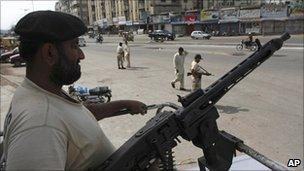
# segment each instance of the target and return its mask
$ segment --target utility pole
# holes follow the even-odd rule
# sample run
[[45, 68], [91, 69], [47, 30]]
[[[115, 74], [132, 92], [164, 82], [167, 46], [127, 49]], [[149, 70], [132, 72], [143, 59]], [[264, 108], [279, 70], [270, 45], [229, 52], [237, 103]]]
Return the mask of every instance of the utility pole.
[[31, 0], [32, 6], [32, 11], [34, 11], [34, 4], [33, 0]]

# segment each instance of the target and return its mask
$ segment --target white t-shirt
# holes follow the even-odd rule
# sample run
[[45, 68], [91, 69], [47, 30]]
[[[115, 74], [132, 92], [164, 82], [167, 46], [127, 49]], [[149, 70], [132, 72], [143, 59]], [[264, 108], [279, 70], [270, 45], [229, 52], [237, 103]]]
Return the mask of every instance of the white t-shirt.
[[118, 46], [117, 49], [117, 53], [118, 55], [122, 55], [124, 52], [123, 47], [122, 46]]
[[[200, 67], [199, 62], [198, 64], [195, 60], [193, 61], [192, 61], [190, 70], [192, 71], [192, 70], [197, 74], [203, 74], [204, 72], [204, 70]], [[195, 78], [192, 74], [191, 77], [192, 79], [196, 79]]]
[[61, 97], [47, 91], [41, 88], [29, 80], [25, 78], [21, 86], [17, 88], [11, 103], [11, 107], [5, 121], [4, 136], [4, 152], [6, 164], [6, 170], [84, 170], [102, 163], [106, 159], [115, 151], [114, 147], [104, 134], [96, 120], [90, 111], [80, 103], [74, 103]]

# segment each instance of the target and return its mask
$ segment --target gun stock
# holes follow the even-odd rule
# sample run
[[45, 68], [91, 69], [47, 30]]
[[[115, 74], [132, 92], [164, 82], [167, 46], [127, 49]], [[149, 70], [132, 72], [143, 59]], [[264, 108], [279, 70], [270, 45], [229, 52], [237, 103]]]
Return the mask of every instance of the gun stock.
[[231, 166], [233, 154], [234, 154], [238, 144], [243, 142], [218, 131], [216, 120], [219, 116], [217, 109], [214, 105], [234, 86], [241, 80], [272, 55], [276, 51], [280, 49], [284, 41], [290, 37], [288, 32], [279, 38], [271, 40], [254, 53], [204, 90], [198, 90], [184, 97], [180, 97], [179, 100], [184, 108], [180, 108], [173, 112], [168, 111], [160, 112], [146, 123], [147, 124], [134, 135], [103, 163], [96, 168], [92, 169], [97, 170], [146, 170], [156, 158], [160, 158], [162, 162], [162, 169], [167, 170], [173, 170], [173, 162], [171, 157], [170, 159], [172, 149], [176, 146], [179, 141], [177, 137], [181, 136], [185, 139], [193, 142], [193, 144], [203, 150], [204, 157], [198, 159], [200, 165], [200, 169], [203, 170], [207, 167], [211, 170], [228, 170]]

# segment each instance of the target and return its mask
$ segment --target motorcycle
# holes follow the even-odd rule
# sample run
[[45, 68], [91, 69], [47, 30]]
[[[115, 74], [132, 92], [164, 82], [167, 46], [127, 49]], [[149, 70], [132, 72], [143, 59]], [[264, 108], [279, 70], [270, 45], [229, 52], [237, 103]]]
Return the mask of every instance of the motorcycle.
[[83, 102], [94, 103], [106, 103], [111, 101], [112, 94], [110, 93], [112, 92], [110, 88], [107, 86], [100, 86], [90, 89], [86, 87], [77, 85], [72, 85], [68, 87], [68, 92], [71, 97], [75, 99]]
[[243, 48], [248, 49], [252, 51], [256, 51], [258, 49], [258, 45], [257, 43], [252, 41], [252, 42], [247, 41], [243, 40], [242, 39], [241, 43], [236, 45], [236, 50], [239, 51], [243, 50]]
[[103, 36], [102, 35], [98, 35], [96, 38], [96, 42], [98, 43], [102, 43], [103, 41]]

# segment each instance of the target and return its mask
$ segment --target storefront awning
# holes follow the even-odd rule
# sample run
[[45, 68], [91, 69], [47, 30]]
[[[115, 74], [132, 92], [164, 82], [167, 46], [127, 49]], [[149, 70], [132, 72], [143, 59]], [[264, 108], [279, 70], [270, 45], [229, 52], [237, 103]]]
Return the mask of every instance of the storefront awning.
[[186, 22], [184, 21], [175, 21], [170, 23], [173, 25], [179, 25], [186, 24]]
[[214, 20], [215, 19], [211, 20], [203, 20], [199, 23], [206, 24], [216, 24], [220, 21], [218, 19]]
[[240, 18], [239, 21], [243, 23], [249, 23], [256, 22], [260, 22], [261, 21], [260, 18]]
[[287, 17], [284, 17], [280, 18], [261, 18], [261, 21], [284, 21], [288, 19]]
[[231, 19], [229, 20], [219, 20], [218, 24], [219, 22], [219, 24], [228, 23], [235, 23], [239, 22], [239, 19]]

